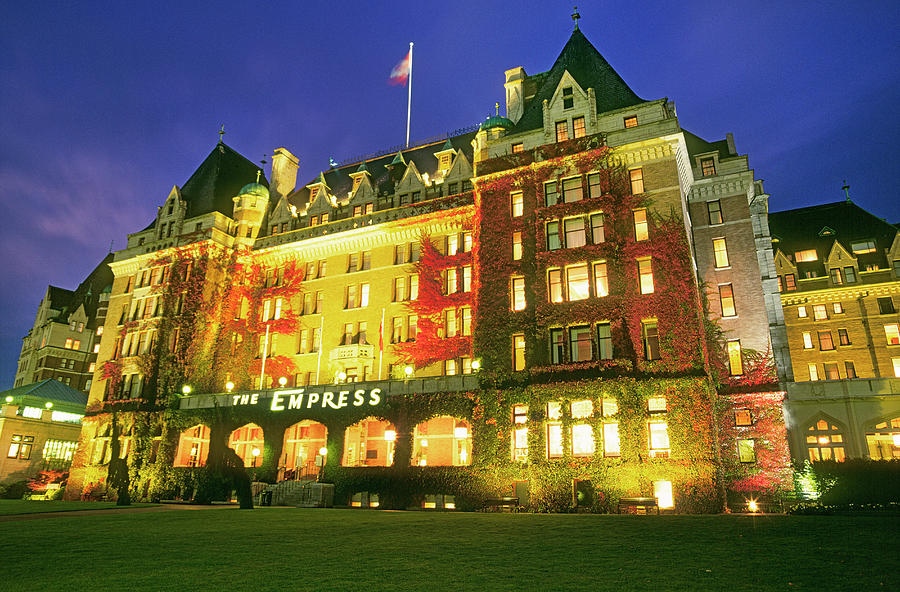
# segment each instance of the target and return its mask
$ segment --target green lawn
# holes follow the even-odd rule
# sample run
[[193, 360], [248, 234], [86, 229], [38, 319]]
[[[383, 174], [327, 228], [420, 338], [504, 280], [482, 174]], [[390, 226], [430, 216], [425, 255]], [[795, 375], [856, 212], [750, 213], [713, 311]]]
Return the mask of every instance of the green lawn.
[[[62, 501], [24, 500], [0, 500], [0, 516], [69, 511], [82, 510], [116, 509], [115, 502]], [[156, 504], [134, 504], [129, 507], [148, 507]]]
[[608, 590], [625, 591], [726, 590], [730, 592], [762, 590], [887, 590], [896, 585], [896, 539], [900, 526], [898, 517], [712, 516], [638, 516], [485, 514], [260, 508], [250, 511], [223, 509], [60, 517], [34, 521], [0, 523], [0, 550], [5, 558], [3, 580], [5, 589], [128, 590], [452, 590]]

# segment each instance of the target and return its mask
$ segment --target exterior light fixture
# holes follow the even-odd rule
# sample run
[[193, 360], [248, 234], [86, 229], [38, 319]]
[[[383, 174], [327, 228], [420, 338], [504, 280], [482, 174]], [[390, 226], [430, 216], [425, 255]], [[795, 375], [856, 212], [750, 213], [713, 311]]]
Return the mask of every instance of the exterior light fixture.
[[8, 396], [5, 398], [5, 402], [8, 403], [8, 404], [13, 402], [13, 398], [12, 396]]
[[757, 501], [754, 499], [750, 499], [747, 504], [747, 508], [751, 513], [755, 513], [759, 511], [759, 507]]
[[345, 371], [340, 371], [337, 376], [338, 380], [341, 382], [345, 381], [347, 377], [347, 375]]
[[258, 457], [260, 454], [260, 449], [257, 447], [253, 447], [251, 453], [254, 457]]
[[318, 452], [320, 456], [326, 456], [328, 451], [327, 448], [328, 447], [321, 447]]
[[190, 385], [184, 385], [182, 388], [182, 392], [184, 395], [188, 395], [191, 393], [192, 389]]
[[481, 369], [481, 364], [480, 360], [476, 359], [472, 361], [471, 367], [473, 371], [477, 371]]
[[285, 386], [287, 382], [287, 378], [283, 376], [278, 379], [279, 386], [283, 387]]
[[386, 430], [384, 433], [384, 440], [387, 441], [395, 441], [396, 439], [396, 432], [393, 430]]
[[227, 392], [231, 392], [235, 386], [233, 382], [229, 381], [228, 381], [225, 386]]
[[48, 402], [45, 403], [45, 408], [50, 409], [53, 407], [53, 403], [48, 401]]
[[404, 372], [407, 378], [410, 378], [412, 375], [414, 370], [412, 366], [408, 365], [404, 368]]

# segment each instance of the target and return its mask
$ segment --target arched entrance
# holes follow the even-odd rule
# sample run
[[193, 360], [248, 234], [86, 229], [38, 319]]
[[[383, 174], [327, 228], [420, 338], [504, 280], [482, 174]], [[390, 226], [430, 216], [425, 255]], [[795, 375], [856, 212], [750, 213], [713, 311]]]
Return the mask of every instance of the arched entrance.
[[304, 420], [287, 428], [284, 434], [284, 440], [280, 465], [280, 480], [316, 479], [321, 468], [326, 461], [325, 455], [321, 454], [321, 450], [326, 447], [327, 435], [327, 429], [325, 425], [311, 420]]
[[261, 427], [253, 423], [249, 423], [233, 431], [229, 438], [228, 446], [233, 449], [242, 460], [245, 467], [255, 468], [260, 466], [262, 462], [262, 456], [264, 449], [264, 440], [263, 431]]
[[199, 424], [184, 431], [180, 434], [179, 444], [176, 453], [173, 466], [178, 467], [192, 467], [205, 466], [209, 448], [210, 432], [209, 428], [203, 424]]
[[439, 416], [417, 425], [414, 434], [414, 443], [411, 464], [415, 466], [466, 466], [471, 464], [471, 428], [468, 422], [448, 416]]
[[344, 448], [342, 458], [342, 466], [352, 467], [363, 466], [393, 466], [394, 446], [396, 438], [396, 428], [389, 422], [373, 418], [368, 418], [346, 428]]

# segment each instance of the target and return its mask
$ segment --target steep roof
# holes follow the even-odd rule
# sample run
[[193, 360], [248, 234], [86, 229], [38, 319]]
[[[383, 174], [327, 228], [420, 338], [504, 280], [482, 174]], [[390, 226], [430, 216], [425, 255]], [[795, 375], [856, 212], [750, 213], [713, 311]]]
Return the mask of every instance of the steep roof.
[[13, 398], [14, 404], [23, 404], [23, 402], [48, 401], [53, 402], [55, 408], [57, 403], [63, 403], [63, 410], [68, 410], [78, 406], [82, 411], [87, 404], [88, 398], [87, 394], [72, 388], [58, 381], [49, 378], [45, 380], [0, 392], [0, 401], [4, 401], [9, 396]]
[[[401, 164], [398, 173], [391, 174], [391, 167], [400, 152], [394, 152], [362, 162], [348, 163], [324, 172], [322, 177], [334, 196], [345, 196], [352, 189], [352, 178], [348, 175], [359, 171], [364, 164], [365, 169], [371, 176], [371, 183], [378, 194], [393, 193], [395, 184], [407, 168]], [[438, 162], [434, 154], [447, 149], [447, 143], [458, 152], [463, 152], [471, 164], [473, 157], [473, 151], [471, 143], [475, 135], [475, 131], [448, 138], [446, 142], [440, 141], [402, 150], [402, 158], [407, 166], [414, 162], [419, 172], [432, 175], [438, 170]], [[301, 208], [308, 202], [309, 190], [304, 183], [288, 197], [289, 203]], [[309, 183], [321, 182], [319, 177]], [[276, 204], [270, 203], [270, 207], [274, 208]]]
[[[261, 167], [252, 162], [224, 143], [220, 141], [182, 187], [181, 194], [188, 206], [186, 216], [191, 217], [215, 211], [231, 216], [233, 212], [233, 199], [244, 185], [256, 181], [256, 175]], [[263, 175], [258, 182], [268, 187], [268, 183]]]
[[555, 92], [564, 72], [568, 71], [583, 89], [595, 88], [597, 112], [601, 113], [641, 103], [645, 101], [636, 95], [577, 27], [573, 32], [550, 71], [528, 77], [532, 81], [536, 81], [538, 85], [536, 93], [526, 104], [523, 114], [512, 131], [514, 133], [540, 128], [543, 124], [542, 103], [544, 99], [549, 100]]
[[688, 152], [692, 157], [698, 154], [713, 152], [718, 152], [721, 160], [732, 155], [728, 146], [728, 142], [724, 140], [709, 142], [682, 128]]
[[50, 285], [48, 286], [50, 305], [50, 309], [60, 311], [71, 306], [75, 294], [74, 291]]
[[860, 265], [875, 264], [886, 266], [885, 249], [889, 249], [897, 232], [897, 227], [882, 220], [852, 202], [842, 201], [801, 208], [769, 213], [769, 225], [774, 247], [791, 256], [798, 251], [815, 248], [818, 255], [818, 262], [800, 263], [803, 267], [824, 271], [822, 263], [828, 256], [835, 239], [847, 250], [851, 252], [851, 243], [864, 240], [875, 240], [877, 252], [858, 255]]

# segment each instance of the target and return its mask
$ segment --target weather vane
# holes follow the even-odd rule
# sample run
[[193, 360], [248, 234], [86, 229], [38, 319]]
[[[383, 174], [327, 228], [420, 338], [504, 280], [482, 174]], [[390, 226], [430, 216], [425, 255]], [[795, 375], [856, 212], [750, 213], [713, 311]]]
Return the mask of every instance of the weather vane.
[[847, 203], [851, 201], [849, 194], [850, 185], [848, 184], [846, 180], [843, 180], [843, 185], [841, 189], [845, 192], [846, 199]]
[[226, 132], [225, 131], [225, 127], [223, 123], [220, 127], [220, 129], [217, 133], [219, 134], [219, 143], [223, 143], [223, 137]]
[[577, 6], [573, 6], [574, 11], [571, 17], [575, 24], [575, 29], [578, 29], [578, 21], [581, 17], [577, 10]]

